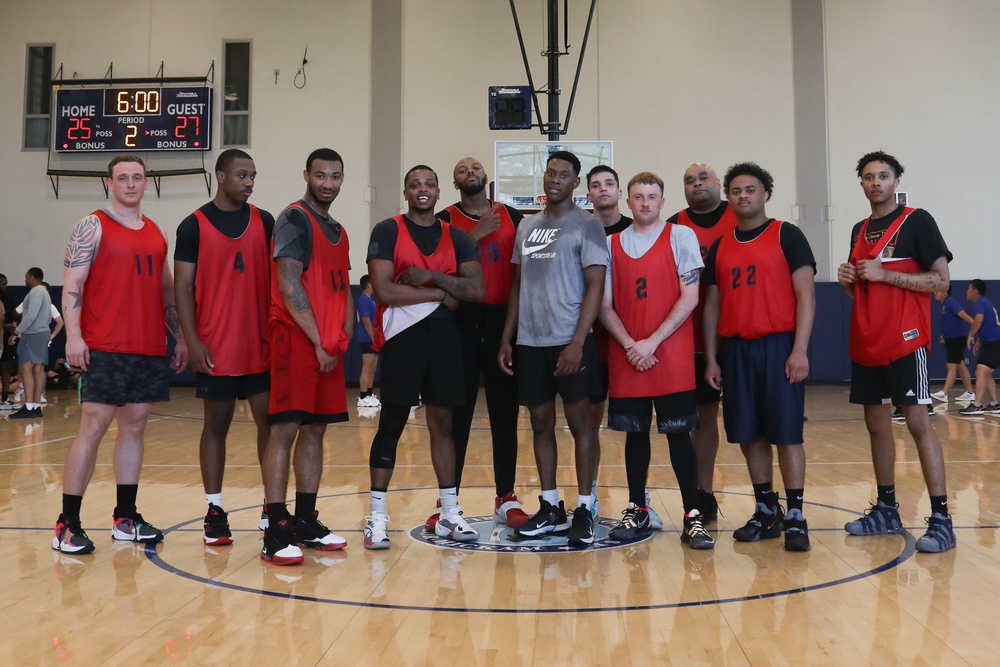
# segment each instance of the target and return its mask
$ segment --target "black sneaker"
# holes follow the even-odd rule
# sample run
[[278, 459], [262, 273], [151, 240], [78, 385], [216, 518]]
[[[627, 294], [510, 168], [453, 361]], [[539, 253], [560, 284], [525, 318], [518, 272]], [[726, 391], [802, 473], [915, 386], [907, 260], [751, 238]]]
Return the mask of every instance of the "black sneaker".
[[8, 415], [8, 419], [31, 419], [43, 417], [41, 409], [42, 408], [30, 409], [25, 405], [16, 411]]
[[568, 539], [569, 546], [581, 547], [585, 547], [593, 544], [595, 532], [594, 529], [594, 520], [590, 509], [581, 504], [573, 513], [572, 525], [569, 530]]
[[163, 533], [143, 519], [142, 515], [134, 511], [130, 515], [121, 517], [113, 516], [112, 540], [148, 543], [157, 543], [164, 539]]
[[892, 413], [891, 418], [893, 421], [900, 422], [905, 422], [905, 417], [902, 411], [901, 407], [896, 407], [895, 411]]
[[291, 565], [303, 563], [304, 558], [301, 550], [296, 543], [296, 538], [293, 533], [290, 519], [282, 519], [282, 520], [271, 523], [265, 531], [260, 558], [275, 565]]
[[715, 540], [704, 527], [701, 513], [696, 509], [692, 509], [689, 513], [684, 516], [684, 530], [681, 535], [681, 542], [690, 545], [690, 548], [696, 550], [704, 550], [713, 549], [715, 545]]
[[779, 537], [783, 531], [783, 511], [780, 505], [769, 506], [764, 503], [757, 502], [755, 513], [745, 525], [734, 532], [734, 537], [737, 541], [746, 542], [756, 542], [763, 538], [770, 539]]
[[562, 501], [556, 506], [550, 504], [540, 497], [540, 510], [526, 522], [514, 530], [517, 538], [526, 538], [539, 537], [547, 534], [564, 535], [571, 527]]
[[632, 503], [622, 512], [623, 518], [619, 524], [609, 532], [609, 536], [612, 540], [619, 541], [631, 541], [642, 535], [650, 533], [653, 529], [649, 512], [646, 507], [639, 507]]
[[717, 521], [719, 513], [719, 506], [714, 493], [704, 491], [700, 489], [698, 491], [698, 506], [700, 509], [701, 519], [703, 524], [713, 523]]
[[809, 551], [811, 547], [808, 535], [808, 530], [807, 523], [801, 511], [797, 509], [791, 509], [784, 518], [785, 540], [784, 547], [786, 551], [802, 552]]
[[52, 540], [52, 548], [62, 553], [79, 554], [85, 554], [93, 552], [95, 547], [93, 543], [82, 528], [78, 518], [71, 520], [61, 513], [55, 526], [55, 534]]
[[229, 545], [233, 543], [232, 535], [228, 520], [228, 514], [220, 507], [210, 503], [204, 522], [204, 544], [215, 546]]
[[345, 539], [333, 533], [323, 523], [318, 520], [318, 512], [314, 511], [309, 517], [295, 517], [294, 522], [294, 532], [299, 547], [306, 546], [323, 551], [330, 551], [343, 549], [347, 543]]

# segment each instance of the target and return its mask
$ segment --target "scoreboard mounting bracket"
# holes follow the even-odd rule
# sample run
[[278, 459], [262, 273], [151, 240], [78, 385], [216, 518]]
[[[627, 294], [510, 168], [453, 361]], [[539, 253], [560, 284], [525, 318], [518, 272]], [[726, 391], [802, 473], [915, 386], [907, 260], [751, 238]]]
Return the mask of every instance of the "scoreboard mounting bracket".
[[105, 181], [107, 161], [116, 153], [138, 154], [146, 164], [146, 175], [152, 181], [159, 197], [161, 177], [203, 174], [209, 195], [211, 191], [210, 173], [205, 167], [205, 153], [212, 150], [214, 62], [204, 76], [171, 77], [163, 76], [163, 64], [154, 77], [113, 77], [111, 66], [103, 79], [62, 78], [62, 67], [52, 81], [51, 130], [47, 171], [55, 196], [59, 198], [59, 180], [61, 176], [99, 177], [107, 198], [108, 193]]

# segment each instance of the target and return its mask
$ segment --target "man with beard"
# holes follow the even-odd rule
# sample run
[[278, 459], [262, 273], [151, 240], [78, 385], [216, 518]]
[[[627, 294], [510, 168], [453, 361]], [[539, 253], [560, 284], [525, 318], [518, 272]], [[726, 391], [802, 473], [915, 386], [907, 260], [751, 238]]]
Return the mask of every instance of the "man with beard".
[[215, 198], [184, 219], [178, 228], [175, 252], [175, 289], [178, 314], [188, 347], [190, 364], [197, 375], [196, 396], [203, 399], [204, 420], [200, 443], [200, 462], [207, 507], [203, 539], [208, 546], [232, 544], [232, 536], [221, 496], [226, 457], [226, 441], [238, 398], [247, 400], [256, 425], [258, 462], [262, 460], [269, 433], [267, 421], [270, 381], [267, 330], [270, 270], [269, 248], [275, 222], [271, 214], [247, 203], [254, 186], [257, 173], [251, 156], [238, 148], [221, 152], [216, 163], [217, 192]]
[[[482, 303], [463, 302], [454, 314], [461, 334], [465, 386], [465, 403], [455, 408], [453, 418], [453, 435], [456, 453], [456, 486], [460, 485], [481, 376], [484, 382], [491, 432], [496, 493], [495, 504], [495, 522], [513, 528], [520, 526], [528, 517], [514, 491], [517, 456], [517, 421], [519, 409], [514, 378], [501, 371], [495, 362], [503, 329], [513, 272], [511, 261], [516, 230], [523, 216], [517, 209], [490, 201], [487, 191], [488, 177], [480, 161], [467, 156], [457, 163], [453, 172], [454, 185], [460, 194], [460, 201], [438, 213], [437, 217], [468, 233], [483, 271], [485, 294]], [[433, 530], [434, 514], [427, 524], [428, 530]]]
[[[260, 558], [276, 565], [289, 565], [303, 562], [300, 545], [326, 551], [342, 549], [347, 542], [320, 522], [315, 508], [323, 467], [323, 438], [328, 424], [348, 420], [343, 360], [354, 325], [354, 308], [349, 279], [349, 246], [346, 231], [328, 212], [340, 191], [344, 177], [343, 158], [333, 149], [321, 148], [310, 153], [303, 176], [308, 186], [303, 198], [287, 207], [276, 221], [274, 232], [269, 339], [272, 389], [269, 404], [270, 434], [262, 465], [268, 521]], [[296, 489], [294, 518], [290, 517], [285, 503], [293, 442]]]
[[[698, 502], [705, 524], [717, 521], [718, 503], [714, 493], [714, 476], [715, 462], [719, 447], [718, 417], [721, 392], [709, 385], [705, 379], [705, 342], [703, 316], [705, 287], [702, 282], [700, 299], [691, 316], [694, 327], [696, 390], [700, 426], [691, 432], [698, 463]], [[708, 250], [716, 241], [736, 228], [736, 218], [728, 202], [721, 200], [721, 182], [712, 168], [705, 163], [695, 163], [688, 167], [683, 176], [685, 198], [688, 206], [667, 220], [688, 227], [694, 231], [697, 236], [703, 260], [707, 258]]]

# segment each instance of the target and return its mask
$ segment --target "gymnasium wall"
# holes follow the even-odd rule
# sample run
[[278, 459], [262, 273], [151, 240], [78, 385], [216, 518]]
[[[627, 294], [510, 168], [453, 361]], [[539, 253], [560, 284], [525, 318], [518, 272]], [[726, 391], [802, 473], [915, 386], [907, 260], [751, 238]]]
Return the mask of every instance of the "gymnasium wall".
[[[769, 169], [776, 179], [769, 214], [788, 219], [806, 188], [829, 192], [829, 207], [805, 206], [800, 222], [821, 260], [819, 282], [831, 281], [846, 252], [850, 227], [868, 212], [853, 169], [859, 155], [879, 147], [897, 155], [907, 169], [899, 189], [935, 215], [955, 256], [951, 274], [958, 280], [999, 278], [995, 258], [998, 236], [986, 216], [997, 137], [1000, 4], [987, 0], [794, 0], [727, 0], [605, 0], [598, 3], [567, 140], [614, 140], [616, 164], [623, 178], [648, 168], [664, 176], [668, 211], [683, 207], [681, 173], [692, 161], [708, 161], [721, 173], [733, 162], [752, 159]], [[215, 60], [217, 118], [221, 91], [223, 39], [250, 39], [253, 44], [251, 144], [259, 175], [253, 202], [276, 213], [305, 190], [301, 174], [307, 152], [320, 145], [335, 146], [346, 158], [346, 183], [332, 210], [351, 236], [354, 283], [364, 270], [365, 243], [372, 223], [402, 202], [386, 177], [373, 192], [365, 189], [385, 173], [398, 175], [419, 161], [435, 166], [442, 180], [442, 206], [456, 199], [449, 174], [456, 160], [470, 153], [491, 165], [494, 140], [542, 140], [538, 131], [491, 132], [487, 125], [487, 86], [526, 83], [508, 3], [500, 0], [321, 0], [217, 2], [135, 0], [127, 6], [108, 1], [6, 0], [0, 28], [0, 116], [0, 202], [0, 269], [17, 285], [27, 266], [38, 265], [58, 284], [64, 245], [74, 221], [106, 202], [98, 179], [63, 178], [57, 200], [45, 175], [46, 153], [21, 151], [26, 44], [52, 43], [65, 76], [101, 77], [113, 61], [115, 76], [152, 76], [164, 60], [166, 76], [203, 74]], [[143, 208], [173, 238], [178, 221], [209, 198], [200, 176], [163, 179], [160, 199], [151, 186]], [[536, 87], [545, 82], [543, 2], [516, 0]], [[822, 286], [814, 344], [833, 351], [835, 333], [847, 328], [838, 285]], [[590, 2], [570, 0], [570, 55], [560, 60], [564, 119]], [[388, 116], [372, 108], [372, 99], [389, 100], [396, 93], [401, 110], [399, 155], [372, 153]], [[809, 136], [827, 170], [805, 169], [795, 154], [805, 128], [826, 137]], [[819, 64], [800, 61], [804, 35], [822, 35]], [[400, 49], [373, 48], [374, 38], [401, 22]], [[803, 90], [826, 102], [803, 124]], [[387, 59], [399, 61], [403, 82], [378, 77]], [[292, 82], [308, 44], [307, 85], [300, 91]], [[218, 148], [205, 158], [213, 165]]]

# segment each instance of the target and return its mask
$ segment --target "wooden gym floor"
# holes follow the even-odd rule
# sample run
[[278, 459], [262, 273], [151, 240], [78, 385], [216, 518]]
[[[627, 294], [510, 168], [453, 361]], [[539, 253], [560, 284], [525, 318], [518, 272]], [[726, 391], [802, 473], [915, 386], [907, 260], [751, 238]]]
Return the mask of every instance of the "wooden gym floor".
[[[915, 452], [904, 425], [898, 425], [897, 487], [906, 536], [848, 537], [841, 527], [868, 505], [875, 489], [861, 409], [848, 405], [846, 387], [810, 387], [807, 391], [807, 506], [813, 550], [803, 554], [784, 553], [780, 540], [736, 545], [730, 534], [753, 510], [747, 474], [738, 447], [722, 444], [715, 480], [722, 511], [714, 551], [694, 552], [679, 544], [680, 502], [663, 439], [655, 435], [650, 486], [666, 530], [636, 544], [570, 552], [553, 547], [514, 553], [499, 545], [459, 550], [419, 540], [419, 529], [438, 497], [420, 411], [404, 432], [389, 498], [391, 550], [364, 551], [360, 529], [368, 504], [368, 450], [378, 419], [359, 417], [350, 391], [351, 422], [330, 427], [319, 506], [322, 521], [350, 541], [343, 552], [307, 551], [304, 566], [279, 568], [260, 561], [257, 524], [262, 493], [254, 449], [254, 427], [245, 406], [240, 406], [230, 436], [225, 498], [236, 543], [230, 547], [206, 548], [200, 539], [205, 503], [197, 463], [202, 407], [189, 388], [174, 388], [171, 402], [157, 405], [148, 430], [138, 509], [168, 535], [156, 548], [111, 542], [110, 527], [115, 490], [110, 460], [114, 432], [108, 433], [83, 508], [83, 524], [98, 547], [90, 556], [62, 556], [50, 548], [52, 526], [61, 506], [63, 457], [78, 428], [79, 408], [70, 392], [51, 392], [39, 423], [0, 420], [0, 562], [9, 569], [1, 596], [3, 664], [379, 665], [910, 665], [997, 665], [1000, 642], [995, 626], [1000, 608], [1000, 417], [961, 418], [956, 404], [937, 405], [933, 423], [944, 445], [958, 548], [945, 554], [914, 554], [913, 541], [922, 534], [928, 502]], [[468, 517], [478, 517], [488, 538], [494, 496], [488, 426], [482, 399], [474, 428], [461, 499]], [[599, 496], [605, 526], [613, 526], [627, 500], [622, 435], [603, 430]], [[537, 484], [526, 413], [522, 411], [517, 490], [530, 514], [537, 508]], [[561, 497], [576, 501], [571, 441], [568, 431], [559, 430]]]

